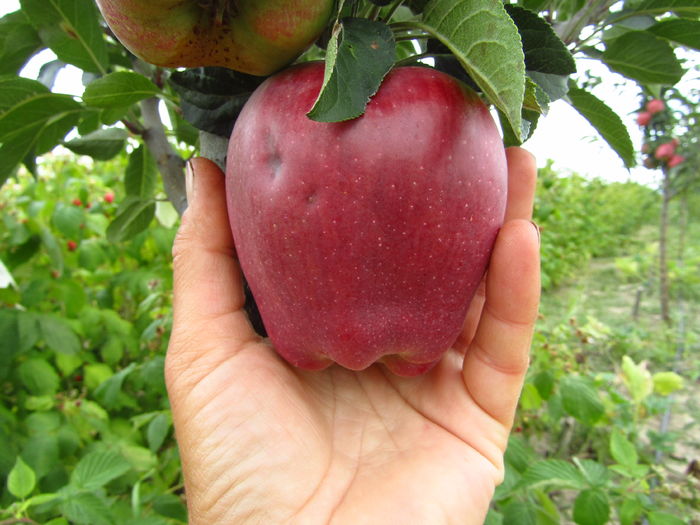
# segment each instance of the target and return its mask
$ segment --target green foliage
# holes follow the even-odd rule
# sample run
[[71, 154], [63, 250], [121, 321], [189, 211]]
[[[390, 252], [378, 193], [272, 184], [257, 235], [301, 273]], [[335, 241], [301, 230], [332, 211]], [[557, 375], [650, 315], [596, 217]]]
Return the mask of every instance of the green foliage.
[[[39, 180], [23, 174], [17, 183], [6, 186], [0, 196], [3, 224], [0, 230], [0, 254], [16, 285], [0, 289], [0, 442], [6, 445], [0, 449], [0, 518], [30, 518], [43, 524], [60, 517], [77, 524], [184, 523], [187, 515], [181, 496], [180, 462], [171, 431], [172, 424], [163, 377], [164, 355], [170, 326], [171, 282], [170, 254], [174, 233], [171, 221], [153, 226], [125, 243], [112, 243], [105, 238], [110, 220], [120, 211], [117, 204], [104, 199], [107, 193], [117, 193], [117, 200], [130, 192], [162, 195], [156, 179], [120, 182], [126, 164], [122, 157], [101, 164], [97, 175], [91, 162], [59, 157], [39, 167]], [[144, 164], [143, 154], [136, 149], [129, 162]]]
[[534, 217], [541, 229], [542, 246], [541, 250], [543, 288], [548, 289], [562, 283], [567, 279], [576, 276], [592, 257], [613, 255], [628, 243], [633, 233], [643, 225], [653, 223], [658, 216], [658, 195], [652, 190], [635, 183], [609, 183], [599, 180], [590, 181], [576, 175], [561, 177], [550, 166], [539, 170]]

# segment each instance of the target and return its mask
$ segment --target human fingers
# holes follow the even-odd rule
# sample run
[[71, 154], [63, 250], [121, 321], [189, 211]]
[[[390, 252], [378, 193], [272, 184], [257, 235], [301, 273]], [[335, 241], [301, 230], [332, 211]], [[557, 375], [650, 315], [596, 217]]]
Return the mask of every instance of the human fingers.
[[[178, 367], [183, 366], [198, 357], [197, 353], [208, 346], [223, 348], [228, 352], [257, 337], [243, 309], [245, 299], [242, 284], [240, 267], [234, 257], [235, 249], [229, 225], [227, 212], [224, 175], [214, 163], [204, 158], [190, 160], [188, 168], [188, 208], [185, 213], [173, 247], [173, 318], [173, 330], [168, 356], [169, 364]], [[209, 352], [210, 363], [216, 361], [217, 354]], [[225, 345], [213, 345], [212, 341], [226, 341]]]
[[[531, 219], [536, 186], [537, 170], [535, 160], [531, 153], [521, 147], [511, 147], [506, 149], [506, 154], [508, 170], [508, 194], [505, 218], [506, 221], [514, 219]], [[470, 304], [462, 331], [455, 345], [455, 349], [464, 353], [475, 334], [481, 315], [486, 296], [485, 291], [485, 277], [480, 284]]]
[[463, 378], [467, 389], [476, 404], [489, 415], [508, 428], [511, 424], [529, 361], [529, 348], [537, 315], [540, 291], [539, 264], [539, 234], [535, 226], [527, 220], [517, 219], [505, 224], [498, 235], [486, 281], [486, 297], [481, 317], [475, 334], [466, 352], [463, 367]]
[[534, 156], [525, 149], [518, 147], [511, 147], [506, 149], [506, 153], [508, 168], [508, 194], [505, 218], [505, 222], [515, 219], [525, 219], [530, 220], [532, 216], [537, 174], [536, 162]]

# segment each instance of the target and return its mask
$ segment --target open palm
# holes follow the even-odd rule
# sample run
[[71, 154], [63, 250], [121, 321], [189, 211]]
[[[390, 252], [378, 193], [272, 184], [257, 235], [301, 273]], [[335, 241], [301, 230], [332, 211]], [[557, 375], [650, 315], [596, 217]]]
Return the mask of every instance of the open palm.
[[539, 295], [537, 232], [529, 222], [534, 191], [535, 161], [522, 149], [508, 149], [509, 193], [507, 220], [499, 235], [485, 285], [474, 300], [461, 335], [456, 344], [430, 373], [414, 378], [397, 377], [378, 364], [358, 373], [335, 366], [316, 373], [293, 368], [278, 356], [268, 342], [255, 334], [243, 310], [243, 292], [227, 218], [222, 173], [211, 162], [196, 158], [188, 190], [189, 205], [174, 247], [175, 290], [174, 323], [166, 367], [166, 376], [183, 466], [191, 524], [288, 523], [399, 523], [403, 524], [482, 523], [494, 490], [503, 477], [503, 455], [528, 360], [528, 351]]

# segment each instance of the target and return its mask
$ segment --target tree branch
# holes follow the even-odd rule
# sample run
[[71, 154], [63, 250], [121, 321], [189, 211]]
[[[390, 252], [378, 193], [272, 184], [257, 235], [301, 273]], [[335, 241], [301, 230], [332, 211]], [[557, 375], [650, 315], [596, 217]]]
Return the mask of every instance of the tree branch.
[[162, 178], [166, 195], [177, 211], [181, 216], [187, 206], [185, 188], [184, 171], [185, 161], [174, 149], [168, 140], [165, 132], [165, 128], [161, 120], [159, 110], [159, 99], [153, 97], [141, 101], [140, 105], [145, 129], [142, 135], [144, 141], [156, 160], [158, 168]]
[[[160, 102], [158, 98], [153, 97], [141, 101], [140, 105], [143, 121], [143, 130], [141, 134], [146, 145], [153, 155], [155, 159], [162, 178], [166, 195], [178, 213], [182, 216], [187, 206], [185, 188], [184, 171], [185, 161], [176, 151], [167, 139], [166, 131], [161, 118], [159, 110]], [[138, 59], [134, 61], [134, 70], [150, 79], [152, 71], [149, 65]]]

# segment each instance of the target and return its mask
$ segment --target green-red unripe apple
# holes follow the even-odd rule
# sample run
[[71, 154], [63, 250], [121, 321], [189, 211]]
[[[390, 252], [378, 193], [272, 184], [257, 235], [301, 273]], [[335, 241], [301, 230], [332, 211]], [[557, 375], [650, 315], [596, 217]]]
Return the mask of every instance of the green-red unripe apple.
[[322, 369], [333, 362], [358, 371], [380, 360], [399, 375], [416, 375], [429, 370], [455, 341], [462, 328], [469, 303], [485, 271], [497, 232], [502, 224], [506, 200], [507, 170], [502, 139], [488, 110], [475, 93], [450, 76], [426, 67], [403, 67], [391, 71], [361, 117], [341, 123], [318, 123], [306, 117], [322, 85], [324, 66], [318, 62], [295, 66], [265, 81], [250, 98], [235, 125], [229, 145], [226, 172], [229, 215], [238, 257], [274, 346], [291, 364], [308, 369]]
[[333, 0], [97, 0], [97, 4], [113, 33], [131, 52], [148, 62], [159, 66], [178, 67], [221, 66], [254, 75], [268, 75], [289, 64], [316, 40], [327, 24], [334, 4]]

